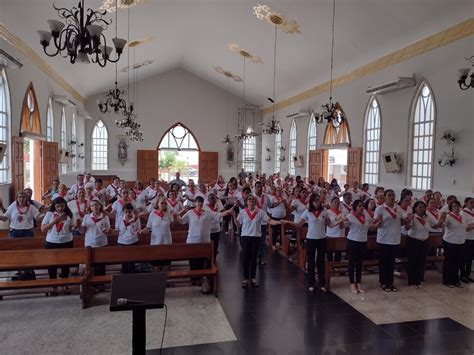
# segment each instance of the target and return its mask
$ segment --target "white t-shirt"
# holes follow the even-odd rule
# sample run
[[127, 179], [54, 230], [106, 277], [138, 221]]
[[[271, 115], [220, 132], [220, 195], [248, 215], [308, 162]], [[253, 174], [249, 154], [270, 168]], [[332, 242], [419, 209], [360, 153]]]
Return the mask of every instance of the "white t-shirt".
[[158, 211], [154, 211], [148, 216], [147, 228], [151, 230], [151, 237], [150, 244], [155, 245], [172, 244], [172, 236], [170, 226], [173, 220], [173, 217], [170, 212], [167, 211], [162, 214]]
[[241, 193], [235, 190], [233, 191], [228, 191], [228, 192], [227, 196], [223, 197], [226, 199], [226, 204], [235, 204], [236, 201], [241, 198]]
[[73, 185], [72, 185], [68, 192], [69, 195], [74, 197], [74, 199], [79, 189], [84, 187], [84, 184], [81, 184], [77, 183]]
[[173, 213], [179, 213], [183, 208], [183, 204], [177, 199], [174, 201], [168, 198], [167, 200], [168, 210], [169, 212]]
[[[443, 240], [450, 243], [455, 244], [464, 244], [465, 242], [467, 232], [466, 231], [467, 226], [466, 219], [461, 217], [462, 216], [457, 217], [451, 212], [447, 214], [446, 219], [444, 223], [444, 231]], [[461, 221], [458, 220], [461, 219]]]
[[414, 215], [411, 224], [411, 228], [407, 230], [407, 235], [412, 238], [424, 241], [424, 240], [428, 239], [430, 230], [430, 224], [428, 218], [424, 217], [422, 218], [417, 215]]
[[376, 208], [374, 214], [374, 219], [381, 218], [381, 223], [377, 231], [377, 243], [391, 245], [399, 245], [401, 240], [401, 217], [399, 212], [395, 208], [391, 208], [384, 204]]
[[57, 192], [52, 196], [51, 200], [53, 200], [59, 197], [65, 198], [63, 199], [67, 201], [67, 202], [72, 200], [75, 197], [73, 196], [68, 193], [67, 193], [63, 195], [58, 192]]
[[367, 236], [369, 227], [371, 222], [370, 215], [368, 219], [366, 214], [364, 214], [363, 224], [353, 213], [346, 216], [349, 227], [349, 231], [347, 237], [347, 239], [359, 242], [367, 242]]
[[310, 239], [322, 239], [326, 238], [325, 228], [326, 220], [327, 216], [328, 218], [327, 210], [323, 209], [318, 215], [314, 213], [307, 210], [302, 214], [301, 219], [305, 221], [308, 225], [307, 238]]
[[94, 222], [92, 214], [86, 214], [82, 222], [82, 227], [86, 227], [85, 238], [85, 246], [98, 247], [102, 247], [108, 245], [107, 235], [102, 231], [105, 229], [110, 229], [110, 219], [102, 213]]
[[37, 208], [30, 204], [20, 208], [16, 201], [8, 207], [6, 212], [5, 212], [4, 216], [8, 217], [10, 222], [9, 227], [11, 229], [17, 229], [21, 230], [30, 229], [34, 228], [34, 221], [40, 213]]
[[[340, 225], [338, 225], [333, 227], [327, 226], [326, 229], [326, 235], [329, 237], [333, 238], [344, 237], [345, 235], [345, 228], [341, 228]], [[328, 218], [329, 218], [332, 225], [340, 221], [345, 215], [342, 211], [338, 211], [338, 213], [334, 212], [332, 209], [328, 209], [330, 210], [327, 210]]]
[[274, 195], [270, 197], [270, 205], [274, 204], [281, 201], [282, 203], [275, 207], [272, 207], [271, 211], [272, 217], [273, 218], [285, 218], [286, 216], [286, 206], [284, 202], [282, 197], [278, 198], [278, 197]]
[[88, 200], [84, 200], [84, 202], [79, 203], [78, 200], [74, 200], [69, 202], [67, 204], [73, 215], [73, 224], [75, 224], [78, 218], [82, 220], [87, 213], [89, 213], [88, 210], [90, 204]]
[[431, 211], [428, 209], [426, 209], [427, 218], [429, 223], [430, 228], [430, 232], [435, 233], [439, 233], [443, 232], [443, 228], [441, 227], [437, 228], [433, 228], [433, 226], [437, 224], [440, 216], [439, 212], [437, 210], [433, 211]]
[[106, 189], [107, 190], [107, 194], [110, 199], [112, 199], [115, 197], [120, 195], [120, 187], [118, 186], [114, 186], [113, 184], [109, 184]]
[[[239, 214], [237, 218], [241, 226], [241, 236], [252, 237], [261, 237], [261, 226], [263, 223], [267, 223], [269, 218], [267, 214], [261, 209], [257, 208], [252, 212], [247, 208], [240, 210]], [[275, 226], [276, 229], [279, 226]]]
[[204, 210], [201, 210], [199, 215], [195, 209], [193, 209], [186, 212], [182, 219], [182, 224], [188, 224], [189, 226], [187, 239], [186, 243], [205, 243], [210, 242], [210, 231], [212, 222], [219, 221], [220, 219], [220, 214]]
[[125, 222], [123, 218], [120, 220], [119, 227], [119, 234], [117, 242], [120, 244], [130, 245], [138, 241], [138, 238], [137, 233], [140, 229], [141, 227], [140, 220], [141, 219], [137, 218], [132, 221], [128, 222], [128, 225], [125, 225]]
[[[405, 209], [402, 208], [401, 205], [396, 205], [395, 207], [398, 212], [399, 212], [402, 219], [406, 219], [409, 214], [412, 213], [412, 209], [410, 206]], [[405, 226], [402, 225], [401, 228], [401, 234], [406, 235], [407, 235], [407, 231], [405, 227]]]
[[345, 202], [341, 201], [340, 206], [340, 210], [343, 214], [347, 216], [348, 215], [352, 213], [352, 209], [351, 205], [346, 204]]
[[440, 213], [447, 213], [451, 212], [449, 210], [449, 206], [447, 203], [443, 205], [439, 210]]
[[356, 192], [355, 190], [351, 188], [349, 191], [351, 193], [352, 197], [352, 201], [358, 200], [362, 200], [362, 194], [363, 196], [362, 190], [359, 189], [358, 188]]
[[[115, 229], [119, 231], [119, 223], [123, 216], [123, 208], [126, 202], [119, 198], [112, 205], [112, 209], [115, 213]], [[134, 201], [128, 201], [127, 203], [131, 203], [134, 208], [135, 211], [136, 209], [136, 202]]]
[[109, 195], [108, 189], [104, 188], [97, 190], [97, 188], [95, 188], [92, 192], [93, 196], [104, 204], [106, 201]]
[[150, 186], [147, 186], [143, 192], [142, 191], [144, 198], [145, 196], [147, 200], [150, 201], [154, 199], [158, 196], [159, 189], [158, 187], [154, 188]]
[[[268, 195], [262, 192], [263, 193], [259, 196], [255, 194], [254, 197], [255, 197], [256, 207], [263, 210], [266, 213], [270, 213], [270, 209], [268, 207], [269, 203], [269, 199]], [[262, 221], [261, 225], [267, 225], [267, 223], [266, 221]]]
[[[205, 210], [216, 213], [217, 212], [221, 212], [223, 209], [222, 203], [218, 199], [213, 209], [206, 200], [203, 206], [204, 210]], [[220, 217], [218, 221], [213, 220], [211, 224], [211, 227], [210, 232], [212, 233], [216, 233], [221, 231], [220, 222], [221, 222], [221, 218]]]
[[220, 185], [219, 183], [216, 183], [213, 187], [214, 190], [216, 190], [217, 197], [220, 199], [223, 199], [225, 194], [226, 186], [225, 184]]
[[307, 203], [303, 203], [300, 199], [295, 199], [291, 202], [291, 206], [295, 208], [294, 212], [293, 210], [294, 217], [294, 221], [298, 221], [301, 220], [301, 217], [305, 210], [308, 208]]
[[[73, 237], [71, 231], [71, 226], [72, 220], [68, 215], [66, 220], [62, 222], [52, 226], [48, 231], [46, 237], [46, 241], [52, 243], [66, 243], [72, 241]], [[52, 212], [47, 212], [42, 221], [42, 225], [46, 225], [52, 222], [56, 218], [57, 214]]]
[[[466, 223], [466, 225], [473, 224], [474, 224], [474, 211], [467, 208], [466, 208], [462, 210], [460, 214], [462, 217], [462, 218]], [[466, 232], [466, 240], [474, 240], [474, 230], [470, 230], [472, 231]]]

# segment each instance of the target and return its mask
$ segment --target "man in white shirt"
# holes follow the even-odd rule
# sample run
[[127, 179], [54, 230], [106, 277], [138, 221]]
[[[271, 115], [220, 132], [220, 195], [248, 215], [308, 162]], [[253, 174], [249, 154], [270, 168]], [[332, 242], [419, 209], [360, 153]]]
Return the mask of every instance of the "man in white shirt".
[[180, 187], [180, 189], [182, 189], [186, 187], [186, 183], [182, 180], [180, 178], [180, 173], [178, 172], [176, 172], [175, 177], [175, 179], [170, 181], [169, 183], [170, 185], [174, 184], [178, 184]]
[[77, 176], [77, 180], [76, 184], [72, 185], [68, 192], [68, 193], [71, 197], [75, 199], [77, 192], [79, 189], [84, 187], [84, 175], [82, 174], [78, 174]]

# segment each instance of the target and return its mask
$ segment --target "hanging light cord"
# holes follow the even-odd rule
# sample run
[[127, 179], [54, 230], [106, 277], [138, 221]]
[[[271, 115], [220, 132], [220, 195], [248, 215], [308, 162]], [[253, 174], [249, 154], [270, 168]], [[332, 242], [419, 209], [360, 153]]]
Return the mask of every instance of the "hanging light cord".
[[335, 5], [336, 1], [334, 0], [333, 1], [333, 8], [332, 27], [332, 38], [331, 55], [331, 59], [330, 78], [330, 101], [329, 103], [331, 106], [332, 102], [332, 96], [333, 76], [333, 62], [334, 46], [335, 26]]
[[229, 79], [230, 78], [226, 77], [227, 83], [227, 129], [227, 138], [229, 135], [229, 94]]
[[243, 129], [245, 133], [247, 128], [246, 125], [246, 102], [246, 59], [244, 56], [243, 65], [243, 99], [244, 121], [244, 125]]
[[[118, 0], [116, 0], [116, 12], [115, 25], [116, 39], [118, 36], [118, 27], [117, 23], [118, 15]], [[118, 80], [117, 65], [117, 61], [115, 64], [115, 88], [117, 92]]]
[[[127, 74], [127, 82], [128, 80], [127, 87], [127, 94], [129, 102], [130, 105], [130, 47], [128, 47], [127, 64], [127, 69], [128, 67]], [[130, 7], [128, 7], [127, 10], [127, 26], [128, 24], [127, 33], [127, 43], [130, 43]]]
[[273, 117], [274, 118], [275, 111], [276, 93], [276, 63], [277, 43], [277, 27], [275, 24], [274, 43], [274, 62], [273, 89], [273, 101], [272, 105]]

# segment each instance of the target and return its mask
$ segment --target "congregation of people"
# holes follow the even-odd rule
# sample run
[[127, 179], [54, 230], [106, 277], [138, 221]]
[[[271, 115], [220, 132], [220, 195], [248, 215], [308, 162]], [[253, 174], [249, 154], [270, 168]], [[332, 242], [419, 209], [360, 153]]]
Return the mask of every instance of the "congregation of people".
[[[460, 202], [454, 195], [444, 197], [441, 192], [428, 190], [421, 196], [415, 197], [410, 189], [403, 189], [398, 197], [392, 189], [379, 186], [370, 192], [370, 185], [356, 182], [340, 187], [336, 179], [328, 183], [322, 178], [315, 182], [301, 177], [241, 173], [227, 181], [221, 175], [212, 183], [196, 183], [190, 178], [187, 184], [176, 172], [176, 178], [168, 182], [150, 177], [147, 187], [142, 181], [136, 181], [133, 186], [116, 176], [106, 187], [102, 180], [87, 173], [77, 175], [77, 182], [69, 187], [57, 180], [53, 181], [51, 188], [43, 194], [41, 203], [32, 199], [33, 191], [29, 188], [19, 192], [14, 202], [7, 207], [0, 205], [4, 213], [0, 220], [9, 221], [9, 238], [33, 237], [35, 226], [46, 234], [45, 249], [73, 248], [73, 237], [83, 235], [86, 247], [99, 248], [108, 246], [108, 234], [118, 233], [118, 245], [125, 247], [136, 244], [143, 235], [149, 233], [151, 245], [173, 244], [172, 227], [178, 224], [188, 225], [186, 243], [213, 243], [215, 257], [219, 252], [219, 240], [222, 235], [239, 235], [243, 269], [242, 288], [258, 287], [257, 266], [266, 264], [268, 250], [278, 251], [282, 242], [282, 225], [305, 231], [307, 291], [314, 292], [317, 288], [325, 293], [325, 262], [347, 258], [350, 292], [365, 293], [362, 283], [363, 261], [368, 258], [378, 258], [380, 288], [386, 292], [398, 292], [394, 279], [397, 258], [406, 257], [406, 273], [408, 286], [419, 289], [423, 285], [427, 256], [434, 252], [444, 255], [442, 283], [451, 289], [474, 281], [471, 275], [472, 261], [474, 254], [474, 198], [469, 197]], [[347, 238], [347, 252], [327, 252], [327, 238]], [[442, 250], [429, 250], [427, 241], [433, 234], [442, 234], [443, 241]], [[20, 270], [13, 276], [11, 280], [27, 280], [36, 278], [34, 270]], [[190, 269], [204, 268], [207, 259], [190, 259]], [[169, 270], [171, 262], [158, 260], [151, 265], [158, 270]], [[121, 273], [136, 273], [135, 263], [122, 263]], [[367, 241], [372, 235], [377, 241], [376, 254], [368, 252]], [[106, 274], [105, 265], [96, 265], [94, 272], [97, 276]], [[57, 267], [48, 267], [49, 278], [57, 278]], [[70, 267], [61, 266], [61, 277], [69, 277]], [[401, 239], [405, 237], [405, 249], [400, 249]]]

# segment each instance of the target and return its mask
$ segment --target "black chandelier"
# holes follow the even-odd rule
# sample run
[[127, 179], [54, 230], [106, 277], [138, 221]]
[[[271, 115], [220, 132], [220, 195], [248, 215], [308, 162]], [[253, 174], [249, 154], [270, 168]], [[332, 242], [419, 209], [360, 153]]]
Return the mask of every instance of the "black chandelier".
[[[125, 129], [127, 137], [132, 141], [143, 141], [143, 134], [140, 130], [141, 125], [135, 121], [136, 115], [131, 111], [129, 111], [125, 113], [124, 112], [125, 118], [121, 120], [115, 120], [115, 123], [118, 128]], [[132, 109], [133, 110], [133, 106]]]
[[262, 133], [271, 135], [274, 134], [281, 134], [283, 133], [283, 129], [280, 126], [279, 122], [275, 120], [274, 116], [273, 116], [271, 121], [268, 123], [263, 127], [262, 128]]
[[128, 108], [127, 102], [122, 96], [126, 95], [127, 91], [118, 89], [117, 68], [117, 64], [115, 64], [116, 68], [115, 69], [115, 85], [114, 89], [110, 89], [105, 95], [105, 99], [100, 100], [99, 98], [96, 102], [99, 108], [100, 112], [105, 113], [109, 112], [113, 109], [116, 114], [121, 110], [126, 117], [128, 112], [133, 113], [134, 108], [132, 103]]
[[[59, 16], [64, 22], [57, 20], [47, 20], [51, 31], [37, 31], [39, 35], [41, 44], [46, 55], [53, 57], [59, 54], [65, 58], [69, 57], [71, 63], [90, 63], [91, 61], [103, 67], [109, 62], [116, 63], [120, 58], [127, 41], [124, 39], [116, 37], [112, 39], [116, 54], [116, 58], [111, 60], [112, 47], [107, 45], [107, 41], [103, 31], [111, 24], [111, 20], [107, 21], [103, 17], [108, 11], [99, 12], [89, 8], [85, 11], [84, 4], [84, 0], [78, 2], [78, 6], [71, 9], [62, 8], [58, 8], [53, 4], [54, 9], [58, 11]], [[52, 53], [46, 52], [52, 38], [56, 51]], [[117, 29], [117, 10], [116, 12], [116, 31]]]
[[[458, 70], [458, 80], [459, 88], [462, 90], [466, 90], [470, 88], [474, 88], [474, 71], [471, 73], [470, 78], [470, 83], [467, 82], [468, 75], [470, 71], [470, 68], [466, 68]], [[473, 67], [474, 65], [474, 56], [465, 59], [470, 61]]]

